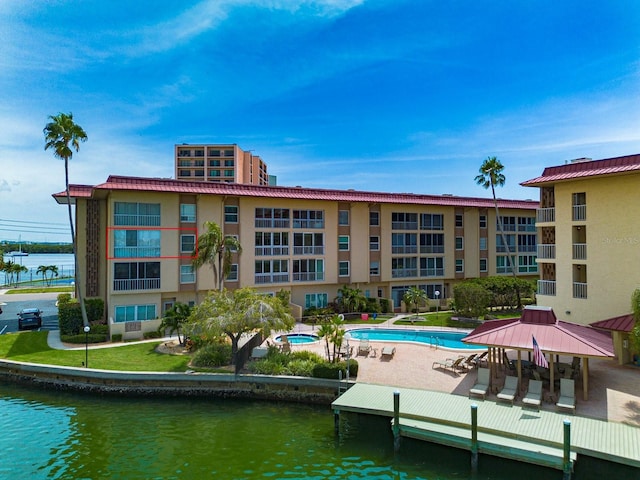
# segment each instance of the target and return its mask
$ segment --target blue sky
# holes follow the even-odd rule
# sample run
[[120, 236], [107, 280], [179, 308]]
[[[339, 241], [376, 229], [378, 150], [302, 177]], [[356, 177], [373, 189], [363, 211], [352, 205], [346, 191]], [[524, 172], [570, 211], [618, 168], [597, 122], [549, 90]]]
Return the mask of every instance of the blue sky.
[[601, 158], [640, 153], [640, 6], [636, 0], [598, 1], [468, 1], [336, 0], [314, 1], [262, 0], [144, 1], [2, 0], [0, 10], [0, 238], [31, 240], [66, 241], [66, 209], [53, 201], [51, 194], [64, 189], [64, 163], [45, 151], [42, 131], [49, 115], [70, 111], [90, 137], [70, 162], [71, 183], [97, 184], [110, 174], [173, 177], [173, 145], [179, 143], [234, 143], [263, 157], [280, 185], [396, 192], [491, 196], [473, 181], [481, 162], [488, 156], [497, 156], [505, 166], [506, 185], [497, 192], [502, 198], [538, 198], [538, 191], [518, 184], [540, 174], [543, 168], [581, 157]]

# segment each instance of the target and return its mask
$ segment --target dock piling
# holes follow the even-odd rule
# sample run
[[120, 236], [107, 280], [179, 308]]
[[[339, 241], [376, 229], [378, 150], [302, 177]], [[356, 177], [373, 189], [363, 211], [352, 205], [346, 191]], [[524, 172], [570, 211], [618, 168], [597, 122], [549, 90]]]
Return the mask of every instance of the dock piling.
[[478, 406], [475, 402], [471, 406], [471, 469], [473, 474], [476, 474], [478, 469], [478, 444], [477, 427], [478, 429], [477, 420], [477, 414]]
[[564, 419], [564, 432], [563, 455], [563, 480], [571, 480], [572, 466], [570, 455], [571, 445], [570, 446], [571, 428], [571, 421], [568, 419]]
[[394, 400], [394, 421], [393, 425], [394, 447], [394, 451], [398, 452], [400, 445], [400, 421], [399, 417], [400, 401], [400, 393], [397, 389], [393, 392]]

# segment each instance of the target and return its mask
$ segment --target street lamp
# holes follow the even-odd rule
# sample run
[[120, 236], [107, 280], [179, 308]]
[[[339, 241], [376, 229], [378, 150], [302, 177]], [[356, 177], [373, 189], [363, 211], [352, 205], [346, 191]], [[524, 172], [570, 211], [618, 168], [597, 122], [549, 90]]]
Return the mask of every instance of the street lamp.
[[350, 350], [349, 341], [351, 337], [350, 333], [348, 332], [347, 332], [344, 337], [346, 341], [346, 375], [347, 389], [349, 386], [349, 378], [350, 354]]
[[439, 301], [440, 291], [436, 289], [434, 293], [436, 297], [436, 323], [438, 322], [439, 318]]
[[90, 330], [90, 328], [87, 324], [83, 329], [85, 333], [85, 367], [88, 368], [88, 334]]

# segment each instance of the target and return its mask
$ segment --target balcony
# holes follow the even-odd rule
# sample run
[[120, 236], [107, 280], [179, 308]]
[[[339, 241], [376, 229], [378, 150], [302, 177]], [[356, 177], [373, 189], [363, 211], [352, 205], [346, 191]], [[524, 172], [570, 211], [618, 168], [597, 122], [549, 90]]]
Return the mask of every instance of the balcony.
[[161, 251], [160, 247], [159, 246], [155, 247], [114, 247], [114, 258], [156, 258], [160, 257]]
[[289, 219], [255, 219], [255, 228], [289, 228], [290, 223]]
[[416, 254], [418, 250], [417, 246], [415, 245], [404, 246], [400, 245], [402, 246], [392, 246], [392, 253], [395, 254]]
[[428, 268], [426, 269], [420, 269], [420, 276], [423, 277], [443, 277], [444, 275], [444, 268]]
[[256, 274], [254, 280], [256, 285], [260, 284], [283, 283], [289, 282], [289, 277], [288, 273], [268, 273], [266, 274]]
[[150, 279], [126, 279], [120, 280], [118, 279], [114, 280], [114, 291], [146, 290], [159, 289], [160, 287], [160, 278], [152, 278]]
[[544, 280], [538, 280], [537, 285], [537, 295], [556, 296], [556, 281]]
[[538, 244], [537, 247], [537, 259], [555, 259], [556, 253], [556, 244]]
[[572, 249], [573, 259], [578, 260], [586, 260], [587, 258], [587, 247], [586, 243], [575, 243], [572, 245]]
[[275, 247], [269, 246], [260, 246], [255, 248], [255, 256], [274, 256], [289, 255], [289, 246], [279, 246]]
[[418, 225], [416, 220], [416, 222], [408, 221], [410, 222], [394, 221], [392, 223], [392, 230], [418, 230]]
[[573, 205], [572, 214], [572, 220], [575, 221], [585, 221], [586, 219], [586, 205]]
[[537, 209], [536, 214], [536, 223], [544, 223], [555, 222], [555, 207], [549, 208], [543, 208]]
[[582, 299], [586, 299], [587, 297], [587, 283], [583, 283], [575, 282], [573, 284], [573, 298]]
[[392, 278], [405, 278], [416, 277], [417, 275], [417, 269], [415, 268], [412, 268], [408, 269], [392, 269]]
[[293, 251], [294, 255], [324, 255], [324, 246], [294, 246]]
[[300, 272], [293, 274], [293, 281], [320, 281], [324, 280], [324, 272]]

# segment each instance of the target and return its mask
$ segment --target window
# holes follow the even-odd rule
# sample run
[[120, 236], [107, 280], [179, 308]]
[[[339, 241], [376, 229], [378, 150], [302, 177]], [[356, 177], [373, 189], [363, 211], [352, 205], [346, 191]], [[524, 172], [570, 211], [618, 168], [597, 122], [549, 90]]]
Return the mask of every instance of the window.
[[208, 154], [210, 156], [215, 157], [219, 157], [221, 156], [221, 152], [220, 149], [209, 149]]
[[518, 217], [518, 231], [523, 232], [536, 232], [535, 217]]
[[289, 209], [275, 208], [255, 208], [255, 227], [260, 228], [289, 228], [290, 224], [289, 215]]
[[209, 176], [212, 177], [220, 177], [221, 175], [221, 171], [219, 170], [212, 170], [209, 172]]
[[519, 255], [518, 258], [518, 273], [537, 273], [538, 269], [535, 255]]
[[219, 159], [215, 159], [213, 160], [209, 160], [209, 166], [212, 167], [219, 167], [221, 166], [221, 162]]
[[186, 284], [195, 283], [195, 271], [191, 265], [180, 265], [180, 284]]
[[114, 202], [114, 225], [119, 226], [160, 226], [160, 204], [135, 203], [125, 202]]
[[416, 213], [394, 212], [392, 214], [392, 230], [417, 230], [417, 217], [418, 217]]
[[572, 196], [572, 221], [582, 221], [586, 220], [586, 195], [585, 191], [580, 193], [574, 193]]
[[462, 259], [456, 259], [455, 262], [455, 272], [458, 273], [463, 273], [464, 271], [464, 260]]
[[463, 250], [464, 248], [464, 239], [462, 236], [459, 236], [455, 237], [455, 249], [458, 250]]
[[397, 254], [413, 254], [417, 253], [417, 234], [413, 233], [392, 233], [392, 253]]
[[378, 261], [374, 261], [370, 262], [370, 275], [373, 276], [379, 276], [380, 274], [380, 262]]
[[461, 228], [464, 226], [463, 215], [464, 214], [456, 214], [455, 217], [455, 227], [457, 228]]
[[225, 223], [238, 223], [238, 206], [230, 205], [225, 205], [224, 209], [225, 215]]
[[289, 253], [289, 249], [288, 232], [255, 232], [255, 256], [288, 255]]
[[190, 170], [180, 169], [178, 173], [178, 176], [181, 177], [189, 177], [191, 176], [191, 172]]
[[[500, 256], [496, 256], [496, 273], [512, 273], [512, 269], [509, 265], [509, 260], [507, 256], [503, 255], [498, 255]], [[516, 261], [515, 256], [512, 256], [511, 259], [512, 265], [515, 265]]]
[[479, 249], [482, 251], [486, 251], [487, 249], [487, 237], [480, 237], [479, 242]]
[[328, 294], [324, 293], [312, 293], [308, 294], [305, 294], [305, 309], [312, 308], [324, 308], [328, 306]]
[[197, 177], [204, 177], [204, 170], [202, 169], [198, 169], [194, 171], [194, 176]]
[[372, 252], [376, 252], [380, 250], [380, 239], [377, 235], [373, 235], [369, 237], [369, 248]]
[[420, 258], [420, 276], [424, 277], [439, 276], [444, 276], [444, 257], [427, 257], [425, 258]]
[[[506, 216], [501, 216], [503, 217], [499, 217], [502, 222], [502, 227], [505, 232], [511, 231], [515, 232], [516, 230], [516, 217], [510, 216], [504, 217]], [[500, 225], [497, 221], [496, 227], [499, 232], [500, 230]]]
[[156, 289], [160, 288], [160, 262], [116, 262], [114, 265], [114, 290], [118, 291], [129, 290], [135, 290]]
[[293, 228], [324, 228], [324, 211], [320, 210], [293, 210]]
[[479, 264], [480, 273], [481, 272], [487, 272], [487, 259], [485, 258], [481, 258]]
[[180, 236], [180, 253], [190, 253], [194, 252], [195, 248], [195, 242], [196, 238], [194, 234], [184, 234]]
[[159, 257], [161, 253], [160, 244], [160, 230], [134, 230], [114, 230], [114, 258], [132, 258], [155, 257]]
[[347, 235], [342, 235], [338, 237], [338, 242], [339, 250], [342, 251], [348, 251], [349, 249], [349, 236]]
[[157, 318], [156, 311], [156, 305], [129, 305], [125, 306], [115, 306], [114, 310], [115, 316], [115, 322], [119, 323], [126, 322], [130, 322], [152, 320]]
[[234, 177], [235, 172], [232, 170], [224, 170], [224, 177]]
[[180, 204], [180, 221], [183, 222], [193, 223], [196, 222], [196, 204]]
[[238, 281], [238, 264], [231, 264], [229, 273], [228, 274], [226, 278], [226, 281], [231, 281], [229, 282]]
[[484, 229], [488, 228], [487, 227], [487, 216], [485, 215], [480, 215], [479, 218], [479, 228]]
[[380, 224], [380, 217], [379, 212], [369, 212], [369, 225], [372, 226], [379, 226]]
[[227, 149], [223, 151], [223, 155], [226, 157], [233, 157], [234, 155], [234, 150], [232, 149]]
[[255, 263], [255, 284], [262, 284], [286, 282], [289, 282], [288, 264], [288, 260], [257, 260]]
[[338, 221], [339, 225], [344, 226], [350, 225], [349, 224], [349, 211], [347, 210], [339, 210], [338, 215]]
[[536, 252], [537, 248], [537, 238], [535, 234], [526, 234], [524, 235], [518, 235], [518, 251], [522, 253], [523, 252]]
[[315, 281], [324, 280], [324, 263], [322, 259], [302, 259], [293, 261], [293, 281]]
[[444, 253], [445, 250], [444, 245], [444, 234], [420, 234], [420, 253]]
[[350, 275], [349, 270], [349, 261], [340, 261], [339, 264], [339, 276], [341, 277], [345, 277]]
[[178, 157], [187, 157], [191, 156], [191, 150], [189, 149], [180, 149], [178, 152]]
[[227, 167], [234, 167], [234, 160], [232, 159], [225, 159], [224, 162], [224, 166]]
[[293, 251], [294, 255], [324, 255], [324, 233], [294, 233], [294, 247]]
[[420, 218], [421, 226], [421, 230], [444, 230], [443, 221], [443, 214], [421, 214]]
[[204, 155], [204, 149], [195, 149], [194, 154], [195, 157], [203, 157]]
[[496, 238], [496, 252], [511, 252], [515, 251], [515, 242], [516, 240], [515, 235], [511, 234], [504, 235], [508, 244], [506, 246], [503, 239], [503, 235], [497, 233]]
[[417, 257], [400, 257], [398, 258], [392, 258], [392, 278], [417, 277]]

